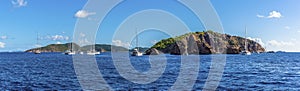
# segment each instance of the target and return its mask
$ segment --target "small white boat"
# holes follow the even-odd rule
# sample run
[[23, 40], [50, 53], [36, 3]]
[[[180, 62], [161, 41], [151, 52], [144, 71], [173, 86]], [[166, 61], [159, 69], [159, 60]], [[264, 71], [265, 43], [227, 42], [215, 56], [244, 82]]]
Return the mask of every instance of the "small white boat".
[[90, 51], [87, 51], [87, 55], [100, 55], [100, 52], [96, 51], [95, 49], [95, 45], [92, 45], [91, 49], [90, 47]]
[[35, 52], [34, 50], [34, 54], [41, 54], [41, 51], [40, 50], [36, 50]]
[[63, 53], [66, 55], [75, 55], [76, 53], [76, 52], [72, 50], [73, 45], [72, 47], [73, 43], [71, 43], [69, 47], [69, 50], [67, 50]]
[[67, 52], [66, 50], [64, 54], [67, 55], [73, 55], [77, 54], [73, 51], [67, 50]]
[[131, 56], [143, 56], [143, 53], [141, 52], [139, 52], [138, 41], [138, 36], [136, 32], [137, 37], [136, 38], [136, 48], [132, 51]]
[[81, 53], [81, 55], [85, 53], [83, 52], [79, 52], [80, 55]]
[[243, 51], [239, 54], [246, 55], [251, 55], [251, 52], [247, 51]]
[[139, 52], [138, 49], [134, 49], [131, 55], [134, 56], [143, 56], [143, 53]]
[[100, 55], [101, 53], [94, 50], [95, 51], [89, 51], [88, 50], [87, 55]]

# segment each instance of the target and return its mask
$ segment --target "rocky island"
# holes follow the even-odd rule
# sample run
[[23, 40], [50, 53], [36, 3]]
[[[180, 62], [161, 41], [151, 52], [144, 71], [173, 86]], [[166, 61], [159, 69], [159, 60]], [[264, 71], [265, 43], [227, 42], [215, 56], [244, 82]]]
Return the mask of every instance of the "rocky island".
[[247, 41], [247, 45], [246, 46], [248, 51], [253, 52], [265, 52], [265, 49], [258, 43], [252, 40], [247, 39], [237, 36], [232, 36], [227, 34], [223, 34], [211, 31], [202, 31], [204, 32], [199, 32], [189, 33], [173, 38], [164, 39], [158, 42], [153, 46], [145, 52], [145, 54], [150, 55], [167, 54], [178, 55], [182, 55], [186, 53], [191, 54], [219, 54], [217, 53], [226, 54], [238, 54], [243, 50], [245, 50], [245, 41]]

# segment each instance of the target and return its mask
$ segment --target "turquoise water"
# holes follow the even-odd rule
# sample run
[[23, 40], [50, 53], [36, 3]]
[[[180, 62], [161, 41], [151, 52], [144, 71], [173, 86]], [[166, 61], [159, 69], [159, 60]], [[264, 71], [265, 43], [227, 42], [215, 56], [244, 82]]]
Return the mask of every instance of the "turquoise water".
[[[217, 90], [300, 90], [300, 53], [276, 53], [272, 54], [256, 54], [248, 56], [238, 55], [226, 55], [226, 63], [223, 75]], [[58, 53], [46, 53], [38, 55], [27, 53], [0, 53], [0, 89], [5, 90], [82, 90], [73, 67], [72, 57]], [[172, 86], [177, 79], [180, 69], [180, 56], [171, 55], [167, 55], [167, 62], [166, 69], [161, 77], [152, 83], [146, 84], [140, 84], [134, 83], [120, 76], [113, 63], [110, 53], [103, 53], [97, 56], [96, 57], [99, 69], [109, 86], [115, 90], [166, 90]], [[200, 66], [197, 80], [193, 88], [195, 90], [200, 90], [202, 89], [207, 78], [211, 62], [211, 55], [200, 55]], [[148, 60], [148, 55], [143, 57], [131, 57], [131, 63], [135, 69], [141, 72], [145, 72], [149, 70], [151, 66]]]

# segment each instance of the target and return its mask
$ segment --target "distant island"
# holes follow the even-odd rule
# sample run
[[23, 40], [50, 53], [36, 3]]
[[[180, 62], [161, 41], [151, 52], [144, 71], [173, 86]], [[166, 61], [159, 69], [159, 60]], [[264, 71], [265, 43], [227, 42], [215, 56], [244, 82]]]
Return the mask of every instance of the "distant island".
[[[251, 52], [255, 52], [259, 53], [261, 52], [265, 52], [265, 49], [258, 43], [254, 41], [237, 36], [232, 36], [227, 34], [223, 34], [211, 31], [204, 31], [202, 32], [197, 32], [189, 33], [173, 38], [164, 39], [158, 42], [153, 46], [145, 52], [145, 54], [150, 55], [167, 54], [178, 55], [182, 55], [186, 53], [191, 54], [215, 54], [219, 53], [224, 54], [238, 54], [243, 50], [245, 50], [245, 39], [247, 42], [247, 50]], [[194, 43], [194, 45], [191, 44]]]
[[[42, 52], [65, 52], [65, 51], [70, 49], [71, 43], [68, 43], [64, 44], [52, 44], [42, 47], [30, 49], [25, 51], [26, 52], [33, 52], [37, 50], [40, 50]], [[94, 47], [95, 45], [95, 50], [100, 52], [113, 51], [128, 51], [128, 49], [123, 47], [111, 45], [105, 44], [95, 44]], [[86, 52], [84, 51], [89, 51], [92, 45], [89, 45], [81, 47], [78, 45], [74, 43], [73, 42], [72, 47], [76, 49], [81, 49], [79, 50]], [[115, 50], [112, 50], [112, 46], [113, 48]]]
[[[173, 38], [164, 39], [158, 42], [150, 48], [140, 48], [142, 47], [138, 48], [147, 55], [169, 54], [176, 55], [183, 55], [184, 53], [193, 54], [215, 54], [219, 53], [224, 54], [238, 54], [243, 50], [245, 50], [245, 39], [247, 42], [247, 50], [251, 52], [256, 52], [258, 53], [265, 52], [265, 49], [258, 43], [252, 40], [246, 39], [242, 37], [236, 36], [232, 36], [227, 34], [223, 34], [211, 31], [204, 31], [202, 32], [195, 32], [189, 33]], [[39, 50], [42, 52], [63, 52], [67, 50], [68, 50], [71, 45], [71, 43], [67, 43], [65, 44], [51, 44], [44, 47], [30, 49], [25, 51], [26, 52], [33, 52], [37, 50]], [[128, 49], [124, 47], [105, 44], [95, 44], [95, 49], [96, 51], [105, 52], [111, 52], [128, 51], [132, 51], [132, 49]], [[79, 49], [84, 52], [89, 51], [92, 45], [89, 45], [81, 47], [74, 43], [72, 45], [74, 49]], [[191, 44], [196, 42], [196, 46]], [[112, 50], [112, 46], [113, 48], [115, 50]]]

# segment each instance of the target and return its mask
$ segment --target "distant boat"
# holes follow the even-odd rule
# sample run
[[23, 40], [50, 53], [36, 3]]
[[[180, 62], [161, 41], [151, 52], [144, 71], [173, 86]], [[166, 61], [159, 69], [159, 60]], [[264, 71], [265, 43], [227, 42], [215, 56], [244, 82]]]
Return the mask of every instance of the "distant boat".
[[133, 49], [133, 51], [131, 55], [132, 56], [143, 56], [143, 53], [141, 52], [139, 52], [138, 41], [138, 36], [136, 31], [137, 38], [136, 36], [136, 47], [137, 48]]
[[70, 50], [67, 50], [63, 53], [66, 55], [75, 55], [76, 53], [75, 52]]
[[34, 54], [41, 54], [41, 51], [40, 50], [36, 50], [35, 52], [34, 50]]
[[79, 54], [84, 54], [84, 52], [79, 52]]
[[[38, 49], [34, 51], [34, 54], [41, 54], [40, 48], [41, 47], [37, 48]], [[39, 45], [39, 33], [37, 33], [37, 41], [36, 45]]]
[[245, 55], [251, 55], [251, 51], [250, 53], [248, 50], [247, 44], [248, 46], [247, 41], [247, 37], [246, 39], [247, 35], [247, 28], [245, 26], [245, 42], [244, 40], [245, 43], [243, 52], [242, 50], [240, 54]]
[[134, 56], [143, 56], [143, 53], [139, 52], [139, 50], [135, 48], [132, 53], [131, 55]]
[[94, 50], [90, 51], [89, 52], [88, 50], [87, 55], [100, 55], [101, 53]]
[[87, 55], [100, 55], [101, 53], [96, 51], [94, 47], [96, 47], [92, 45], [91, 49], [89, 50], [91, 51], [87, 51]]
[[72, 44], [74, 43], [71, 43], [69, 47], [70, 49], [67, 50], [63, 53], [66, 55], [75, 55], [76, 53], [76, 52], [72, 50]]

